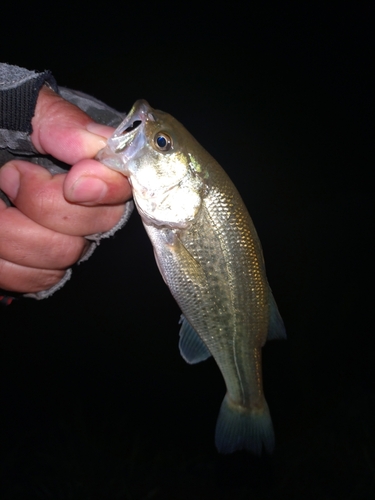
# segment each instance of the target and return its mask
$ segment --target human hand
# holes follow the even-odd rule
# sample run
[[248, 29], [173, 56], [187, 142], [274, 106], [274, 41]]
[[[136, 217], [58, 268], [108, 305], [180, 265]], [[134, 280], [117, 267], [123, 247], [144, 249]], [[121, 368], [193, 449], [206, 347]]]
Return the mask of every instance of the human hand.
[[48, 154], [74, 167], [66, 174], [52, 175], [44, 168], [28, 162], [16, 160], [10, 161], [0, 169], [0, 187], [7, 195], [14, 206], [9, 208], [0, 198], [0, 288], [15, 292], [34, 293], [50, 288], [61, 280], [67, 268], [80, 259], [90, 245], [83, 236], [108, 231], [119, 221], [124, 211], [124, 203], [131, 198], [131, 190], [127, 179], [119, 173], [109, 169], [93, 159], [99, 149], [105, 146], [106, 140], [113, 132], [112, 128], [94, 123], [85, 113], [44, 86], [40, 91], [32, 123], [33, 131], [31, 138], [35, 148], [42, 154]]

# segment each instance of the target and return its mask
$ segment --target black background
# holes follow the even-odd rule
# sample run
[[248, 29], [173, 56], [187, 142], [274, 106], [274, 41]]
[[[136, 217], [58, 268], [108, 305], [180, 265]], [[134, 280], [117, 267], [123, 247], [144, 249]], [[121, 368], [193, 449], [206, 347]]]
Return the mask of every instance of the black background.
[[137, 6], [109, 1], [96, 7], [92, 4], [34, 6], [2, 10], [1, 61], [34, 69], [51, 69], [59, 85], [82, 90], [125, 112], [138, 98], [146, 98], [153, 107], [167, 111], [181, 121], [228, 172], [244, 199], [262, 240], [269, 280], [286, 325], [288, 341], [268, 343], [263, 350], [265, 390], [274, 423], [277, 441], [275, 455], [258, 459], [242, 453], [221, 457], [214, 448], [214, 426], [225, 388], [219, 371], [212, 360], [192, 367], [184, 363], [177, 350], [179, 311], [157, 270], [152, 250], [137, 213], [120, 233], [102, 243], [90, 261], [75, 268], [72, 280], [50, 299], [39, 302], [23, 299], [0, 311], [1, 373], [1, 442], [0, 499], [166, 499], [371, 498], [374, 493], [374, 351], [372, 242], [373, 228], [373, 184], [370, 157], [372, 91], [373, 42], [370, 33], [371, 8], [356, 7], [337, 10], [332, 5], [270, 4], [206, 8], [203, 4], [141, 3]]

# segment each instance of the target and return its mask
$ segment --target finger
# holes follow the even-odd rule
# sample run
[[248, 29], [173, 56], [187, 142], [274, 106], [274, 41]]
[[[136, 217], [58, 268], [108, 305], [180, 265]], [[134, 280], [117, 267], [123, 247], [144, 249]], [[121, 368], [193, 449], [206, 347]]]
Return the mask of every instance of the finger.
[[31, 140], [38, 151], [44, 154], [50, 154], [60, 160], [72, 165], [84, 158], [93, 158], [99, 150], [106, 145], [106, 139], [112, 134], [114, 129], [101, 125], [95, 124], [92, 119], [76, 106], [67, 101], [47, 87], [42, 87], [38, 98], [32, 123], [33, 131], [31, 135]]
[[80, 259], [87, 249], [89, 244], [83, 237], [77, 236], [70, 236], [53, 231], [38, 224], [31, 220], [14, 207], [6, 207], [4, 203], [0, 208], [0, 258], [14, 263], [23, 266], [42, 269], [65, 269]]
[[63, 278], [65, 271], [61, 270], [42, 270], [23, 266], [1, 259], [0, 260], [0, 288], [11, 292], [30, 293], [34, 293], [49, 289], [56, 284]]
[[64, 194], [66, 199], [71, 202], [83, 204], [90, 206], [100, 204], [108, 204], [110, 205], [121, 204], [132, 197], [131, 188], [128, 179], [121, 174], [106, 167], [102, 164], [93, 160], [83, 160], [73, 166], [66, 176], [64, 183]]
[[70, 203], [63, 197], [63, 186], [66, 174], [52, 176], [47, 170], [39, 166], [26, 162], [17, 160], [8, 163], [0, 169], [0, 187], [8, 196], [16, 207], [24, 214], [35, 222], [54, 231], [70, 235], [81, 236], [108, 231], [120, 220], [124, 210], [124, 205], [87, 207]]

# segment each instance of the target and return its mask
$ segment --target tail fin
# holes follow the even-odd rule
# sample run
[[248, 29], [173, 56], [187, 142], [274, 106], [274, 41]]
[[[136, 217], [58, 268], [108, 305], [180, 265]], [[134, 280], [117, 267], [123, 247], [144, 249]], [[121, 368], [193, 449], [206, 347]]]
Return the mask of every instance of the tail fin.
[[226, 454], [239, 450], [247, 450], [259, 456], [262, 452], [263, 446], [268, 453], [272, 453], [274, 446], [274, 432], [268, 406], [264, 399], [263, 409], [246, 409], [232, 403], [226, 394], [221, 406], [216, 426], [215, 439], [216, 446], [219, 452]]

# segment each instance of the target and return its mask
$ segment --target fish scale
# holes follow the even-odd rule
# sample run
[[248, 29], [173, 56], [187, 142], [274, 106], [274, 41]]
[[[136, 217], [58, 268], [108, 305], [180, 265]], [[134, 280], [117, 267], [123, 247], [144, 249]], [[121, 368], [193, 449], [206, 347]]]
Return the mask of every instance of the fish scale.
[[260, 454], [263, 448], [270, 453], [274, 446], [273, 428], [262, 385], [261, 349], [267, 338], [285, 338], [284, 326], [267, 281], [261, 245], [250, 216], [237, 190], [224, 170], [178, 121], [166, 113], [152, 109], [146, 101], [137, 101], [128, 116], [108, 141], [106, 148], [98, 154], [98, 159], [108, 166], [127, 175], [132, 186], [134, 200], [154, 249], [155, 258], [164, 280], [182, 311], [179, 348], [183, 358], [190, 363], [197, 363], [212, 355], [221, 371], [227, 388], [227, 393], [222, 403], [215, 431], [215, 441], [219, 452], [228, 453], [243, 449]]

